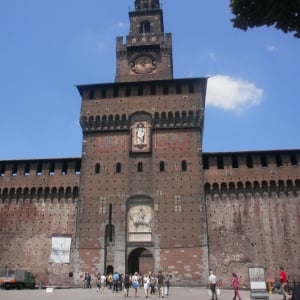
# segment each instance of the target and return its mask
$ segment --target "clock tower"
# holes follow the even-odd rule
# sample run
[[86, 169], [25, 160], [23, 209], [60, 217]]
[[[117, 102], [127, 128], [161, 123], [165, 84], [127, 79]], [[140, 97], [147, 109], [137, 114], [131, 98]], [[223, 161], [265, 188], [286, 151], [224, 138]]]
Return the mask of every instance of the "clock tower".
[[117, 38], [116, 51], [117, 65], [115, 81], [111, 83], [101, 83], [76, 86], [82, 98], [80, 118], [83, 136], [78, 210], [76, 226], [76, 252], [74, 256], [74, 279], [81, 283], [79, 275], [86, 272], [94, 274], [101, 272], [108, 274], [116, 271], [122, 273], [156, 273], [160, 270], [173, 274], [173, 284], [188, 284], [193, 285], [206, 284], [208, 261], [206, 210], [203, 191], [202, 158], [202, 136], [207, 78], [193, 78], [173, 79], [172, 38], [170, 33], [164, 33], [163, 14], [159, 0], [135, 0], [134, 9], [129, 12], [130, 26], [129, 33], [124, 43], [122, 36]]
[[116, 82], [122, 82], [142, 80], [173, 79], [172, 48], [172, 38], [171, 33], [164, 33], [163, 13], [158, 0], [135, 0], [135, 10], [129, 12], [130, 26], [129, 34], [126, 38], [125, 45], [121, 36], [117, 38], [116, 54], [117, 63]]

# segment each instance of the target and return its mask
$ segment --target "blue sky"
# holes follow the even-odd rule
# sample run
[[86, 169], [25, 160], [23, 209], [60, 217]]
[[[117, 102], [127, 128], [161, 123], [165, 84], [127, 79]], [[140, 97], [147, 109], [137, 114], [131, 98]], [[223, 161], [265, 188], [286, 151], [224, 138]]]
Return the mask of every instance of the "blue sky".
[[[129, 28], [128, 8], [134, 6], [134, 0], [0, 0], [0, 34], [1, 40], [0, 71], [1, 117], [0, 133], [1, 137], [0, 160], [17, 159], [80, 157], [82, 136], [79, 120], [81, 100], [75, 86], [82, 84], [114, 82], [116, 66], [115, 53], [115, 40], [117, 36], [127, 36]], [[210, 76], [208, 85], [203, 146], [203, 152], [217, 152], [259, 150], [290, 149], [300, 148], [298, 133], [300, 126], [299, 114], [300, 110], [300, 40], [273, 28], [264, 27], [251, 29], [245, 32], [232, 27], [229, 0], [213, 0], [209, 1], [189, 0], [160, 0], [164, 10], [165, 32], [173, 32], [174, 78], [203, 77]]]

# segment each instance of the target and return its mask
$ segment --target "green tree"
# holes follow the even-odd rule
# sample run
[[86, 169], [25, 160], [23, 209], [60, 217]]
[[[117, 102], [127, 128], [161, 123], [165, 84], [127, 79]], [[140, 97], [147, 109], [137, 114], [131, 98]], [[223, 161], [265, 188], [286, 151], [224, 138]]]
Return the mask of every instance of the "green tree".
[[300, 38], [300, 0], [230, 0], [230, 4], [231, 10], [235, 17], [231, 21], [233, 22], [233, 26], [246, 31], [249, 28], [264, 26], [274, 26], [285, 33], [292, 32], [296, 38]]

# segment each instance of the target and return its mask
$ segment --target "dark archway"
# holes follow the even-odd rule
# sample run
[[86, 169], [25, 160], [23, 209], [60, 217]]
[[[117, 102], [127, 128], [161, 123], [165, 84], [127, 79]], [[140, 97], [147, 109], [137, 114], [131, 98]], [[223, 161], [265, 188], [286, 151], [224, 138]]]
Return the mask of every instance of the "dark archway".
[[130, 253], [128, 257], [128, 270], [129, 274], [132, 274], [136, 272], [143, 274], [154, 271], [154, 261], [153, 256], [151, 252], [145, 248], [141, 247], [142, 248], [137, 248]]
[[113, 274], [114, 270], [114, 269], [112, 265], [108, 265], [106, 268], [106, 274], [108, 275], [109, 274]]

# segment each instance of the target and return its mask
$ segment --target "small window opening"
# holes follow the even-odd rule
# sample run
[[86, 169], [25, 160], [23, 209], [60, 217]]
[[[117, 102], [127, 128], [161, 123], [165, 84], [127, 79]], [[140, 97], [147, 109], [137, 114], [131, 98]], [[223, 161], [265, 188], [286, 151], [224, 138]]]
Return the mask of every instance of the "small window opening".
[[138, 162], [138, 172], [143, 172], [143, 163], [142, 162]]
[[246, 159], [246, 163], [248, 168], [253, 168], [253, 163], [252, 156], [251, 155], [247, 155]]
[[217, 165], [218, 169], [224, 169], [224, 165], [223, 158], [222, 156], [218, 156], [217, 159]]
[[100, 163], [96, 163], [95, 168], [95, 174], [99, 174], [100, 172]]
[[291, 154], [290, 157], [291, 164], [294, 166], [298, 166], [298, 163], [297, 158], [295, 154]]
[[266, 155], [262, 155], [261, 158], [261, 164], [263, 168], [269, 167], [268, 166], [268, 164]]
[[184, 159], [181, 163], [181, 169], [183, 172], [187, 171], [187, 163]]
[[282, 158], [280, 154], [276, 154], [276, 158], [275, 156], [276, 160], [276, 163], [277, 167], [283, 167], [283, 165]]
[[164, 161], [160, 161], [160, 172], [164, 172], [165, 170], [165, 162]]
[[203, 156], [203, 169], [204, 169], [208, 170], [209, 168], [209, 160], [207, 156]]
[[121, 173], [121, 164], [119, 161], [116, 165], [116, 173]]
[[238, 168], [239, 166], [238, 161], [238, 157], [235, 155], [233, 155], [232, 158], [232, 167], [234, 168]]

